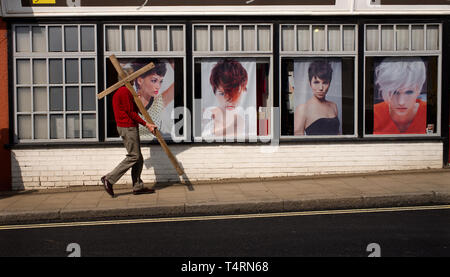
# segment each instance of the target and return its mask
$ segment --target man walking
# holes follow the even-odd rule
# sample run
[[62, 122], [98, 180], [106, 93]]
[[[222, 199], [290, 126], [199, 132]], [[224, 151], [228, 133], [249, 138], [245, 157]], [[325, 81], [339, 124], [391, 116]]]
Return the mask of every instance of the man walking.
[[131, 168], [131, 173], [133, 188], [133, 194], [155, 193], [154, 189], [145, 188], [143, 182], [140, 178], [143, 166], [143, 157], [141, 153], [139, 132], [138, 128], [138, 124], [145, 126], [153, 135], [157, 126], [146, 122], [138, 115], [138, 109], [134, 101], [131, 92], [124, 86], [116, 91], [112, 100], [115, 119], [118, 132], [122, 139], [127, 152], [126, 158], [112, 171], [101, 178], [101, 180], [107, 193], [114, 197], [113, 185]]

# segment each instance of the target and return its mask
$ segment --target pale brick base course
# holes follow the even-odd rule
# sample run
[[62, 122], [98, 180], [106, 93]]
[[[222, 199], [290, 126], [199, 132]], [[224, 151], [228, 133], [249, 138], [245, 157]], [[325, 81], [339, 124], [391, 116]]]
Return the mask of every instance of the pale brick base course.
[[[403, 170], [437, 168], [443, 168], [443, 143], [421, 143], [314, 144], [296, 145], [282, 145], [273, 151], [264, 146], [251, 145], [245, 146], [240, 145], [202, 146], [171, 145], [170, 148], [182, 165], [190, 181], [217, 180], [235, 178], [257, 178], [349, 173], [361, 173], [388, 170]], [[71, 148], [43, 149], [16, 149], [12, 151], [12, 190], [100, 185], [100, 178], [115, 167], [125, 157], [125, 149], [121, 147], [91, 148], [75, 149]], [[144, 169], [141, 178], [147, 183], [175, 181], [180, 179], [160, 146], [142, 147], [144, 159]], [[119, 182], [119, 184], [131, 184], [131, 179], [129, 171]]]

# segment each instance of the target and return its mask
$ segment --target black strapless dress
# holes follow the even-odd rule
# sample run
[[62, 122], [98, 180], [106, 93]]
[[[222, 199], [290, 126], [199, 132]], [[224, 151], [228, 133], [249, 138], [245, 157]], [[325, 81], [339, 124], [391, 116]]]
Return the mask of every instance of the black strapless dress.
[[339, 135], [340, 123], [338, 117], [334, 117], [336, 118], [321, 118], [315, 121], [305, 129], [306, 136], [307, 135]]

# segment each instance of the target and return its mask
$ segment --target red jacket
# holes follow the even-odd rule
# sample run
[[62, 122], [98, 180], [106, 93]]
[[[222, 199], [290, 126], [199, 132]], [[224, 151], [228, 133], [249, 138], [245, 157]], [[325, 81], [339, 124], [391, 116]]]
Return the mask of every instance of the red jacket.
[[115, 119], [118, 127], [137, 127], [138, 123], [145, 126], [146, 122], [139, 116], [138, 112], [138, 108], [134, 101], [133, 97], [130, 91], [124, 86], [121, 86], [115, 93], [112, 101]]

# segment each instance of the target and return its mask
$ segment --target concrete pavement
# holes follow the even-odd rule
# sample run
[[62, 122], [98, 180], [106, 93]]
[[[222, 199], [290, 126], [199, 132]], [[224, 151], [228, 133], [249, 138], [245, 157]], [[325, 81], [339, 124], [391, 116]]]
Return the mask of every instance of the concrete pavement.
[[417, 205], [435, 205], [450, 204], [450, 169], [390, 172], [382, 172], [370, 174], [335, 175], [307, 177], [267, 179], [263, 180], [239, 180], [193, 184], [189, 186], [178, 184], [155, 185], [156, 193], [143, 195], [133, 195], [130, 187], [118, 186], [114, 188], [116, 197], [112, 198], [104, 191], [102, 186], [10, 192], [0, 192], [0, 225], [66, 221], [97, 220], [110, 218], [163, 217], [203, 215], [257, 213], [320, 210], [386, 207]]

